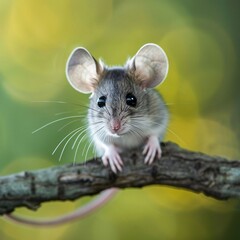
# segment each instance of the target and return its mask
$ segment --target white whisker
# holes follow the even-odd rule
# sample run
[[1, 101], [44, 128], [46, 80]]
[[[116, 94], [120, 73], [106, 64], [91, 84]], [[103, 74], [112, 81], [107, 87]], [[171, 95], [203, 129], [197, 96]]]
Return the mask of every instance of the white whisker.
[[99, 110], [92, 108], [91, 108], [88, 106], [83, 105], [76, 103], [71, 102], [59, 101], [33, 101], [31, 102], [38, 103], [49, 103], [64, 104], [68, 104], [78, 106], [85, 108], [90, 109], [94, 111], [99, 112]]
[[188, 144], [179, 136], [173, 131], [167, 127], [167, 131], [168, 131], [176, 137], [177, 137], [178, 140], [183, 144], [187, 146]]
[[54, 103], [63, 104], [67, 104], [67, 102], [61, 101], [46, 101], [42, 100], [44, 101], [31, 101], [34, 103]]
[[[87, 155], [92, 144], [93, 142], [93, 138], [88, 145], [88, 147], [85, 154], [84, 162], [86, 163], [86, 161]], [[84, 146], [84, 148], [85, 148], [85, 147]]]
[[77, 142], [80, 136], [84, 133], [89, 130], [89, 127], [88, 127], [80, 133], [75, 140], [72, 146], [72, 150], [75, 146], [75, 145]]
[[[60, 112], [53, 114], [56, 116], [63, 115], [64, 114], [75, 113], [77, 112], [75, 111], [63, 111], [65, 112]], [[81, 117], [86, 117], [86, 113], [85, 115], [83, 114], [79, 115]], [[81, 112], [76, 113], [78, 114], [83, 113]]]
[[67, 126], [73, 124], [71, 123], [77, 122], [80, 120], [79, 119], [71, 121], [60, 128], [59, 127], [58, 132], [62, 130], [67, 127]]
[[72, 134], [79, 131], [80, 129], [81, 131], [81, 127], [80, 127], [76, 129], [75, 129], [65, 136], [58, 144], [55, 148], [52, 153], [52, 155], [54, 155], [56, 151], [65, 139]]
[[63, 121], [63, 120], [75, 118], [79, 118], [78, 114], [77, 116], [70, 116], [55, 120], [44, 125], [37, 129], [32, 132], [32, 134], [33, 134], [48, 126], [53, 124], [57, 122]]
[[94, 139], [93, 136], [97, 134], [97, 132], [98, 134], [100, 130], [101, 132], [104, 127], [102, 127], [100, 128], [95, 132], [92, 134], [91, 133], [91, 138], [92, 138], [87, 149], [85, 156], [85, 161], [86, 163], [86, 159], [90, 148], [93, 143]]
[[82, 130], [83, 129], [80, 129], [74, 133], [66, 142], [62, 150], [60, 155], [59, 160], [60, 161], [64, 152], [66, 147], [70, 141], [78, 132]]
[[82, 141], [86, 136], [86, 135], [85, 133], [78, 143], [76, 148], [74, 156], [74, 160], [73, 163], [75, 164], [78, 151], [79, 148]]
[[[140, 128], [135, 125], [136, 124], [131, 123], [131, 127], [132, 127], [136, 130], [132, 130], [131, 128], [129, 129], [133, 132], [131, 133], [135, 133], [133, 134], [138, 138], [140, 135], [140, 138], [144, 139], [146, 137], [142, 134], [144, 134], [144, 131]], [[141, 130], [141, 134], [140, 132]]]

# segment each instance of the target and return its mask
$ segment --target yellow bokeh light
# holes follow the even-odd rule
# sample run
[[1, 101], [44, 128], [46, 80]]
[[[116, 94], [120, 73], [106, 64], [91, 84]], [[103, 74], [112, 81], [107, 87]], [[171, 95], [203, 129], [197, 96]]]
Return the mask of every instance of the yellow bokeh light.
[[[3, 76], [5, 90], [16, 100], [24, 101], [47, 100], [52, 98], [62, 91], [65, 84], [65, 65], [67, 58], [67, 50], [71, 47], [75, 47], [75, 44], [90, 43], [95, 41], [103, 32], [105, 27], [111, 16], [112, 10], [112, 4], [111, 0], [104, 0], [100, 5], [99, 1], [54, 1], [48, 4], [44, 4], [40, 1], [19, 0], [12, 3], [6, 22], [6, 27], [4, 28], [3, 41], [4, 48], [2, 50], [5, 62], [0, 66]], [[88, 33], [91, 25], [91, 34]], [[101, 18], [98, 18], [101, 12]]]

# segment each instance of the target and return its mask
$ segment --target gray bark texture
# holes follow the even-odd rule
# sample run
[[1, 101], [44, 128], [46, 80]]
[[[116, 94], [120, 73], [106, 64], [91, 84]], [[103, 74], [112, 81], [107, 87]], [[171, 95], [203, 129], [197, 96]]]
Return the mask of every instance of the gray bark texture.
[[137, 188], [152, 185], [166, 185], [189, 190], [198, 193], [202, 193], [213, 198], [221, 200], [240, 197], [240, 161], [230, 161], [221, 157], [211, 156], [197, 152], [189, 151], [180, 147], [174, 143], [169, 142], [161, 144], [163, 153], [160, 160], [155, 160], [152, 165], [148, 165], [144, 164], [144, 157], [139, 148], [122, 154], [122, 158], [124, 163], [123, 171], [115, 175], [108, 167], [104, 167], [100, 158], [90, 160], [83, 164], [68, 164], [35, 171], [27, 171], [11, 175], [0, 177], [0, 215], [6, 214], [12, 212], [18, 207], [26, 207], [35, 211], [40, 206], [42, 202], [53, 201], [57, 201], [74, 200], [83, 196], [93, 195], [112, 187], [123, 189], [126, 188]]

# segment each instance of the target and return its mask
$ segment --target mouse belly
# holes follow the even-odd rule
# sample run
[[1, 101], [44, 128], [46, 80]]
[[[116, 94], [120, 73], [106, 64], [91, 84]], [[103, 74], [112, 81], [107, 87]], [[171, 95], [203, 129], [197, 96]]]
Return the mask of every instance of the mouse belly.
[[104, 140], [109, 140], [107, 141], [100, 141], [96, 136], [94, 140], [96, 151], [97, 149], [98, 155], [102, 157], [102, 161], [105, 166], [110, 165], [111, 170], [116, 173], [118, 172], [116, 171], [122, 171], [123, 163], [120, 154], [129, 149], [132, 149], [138, 147], [142, 145], [144, 141], [144, 138], [142, 139], [132, 137], [122, 136], [110, 136]]
[[144, 156], [145, 154], [145, 158], [144, 162], [147, 164], [152, 164], [153, 160], [154, 162], [155, 157], [159, 159], [161, 158], [161, 153], [162, 153], [158, 137], [155, 135], [151, 135], [143, 139], [140, 143], [139, 138], [137, 142], [132, 138], [128, 138], [128, 139], [123, 138], [119, 139], [120, 137], [117, 140], [115, 139], [109, 143], [104, 143], [100, 141], [99, 140], [95, 141], [95, 146], [99, 154], [101, 154], [103, 163], [105, 166], [110, 165], [111, 168], [113, 172], [117, 173], [117, 171], [122, 171], [123, 163], [120, 154], [128, 149], [132, 149], [139, 146], [143, 145], [143, 150], [142, 152]]
[[139, 137], [131, 136], [128, 135], [124, 136], [108, 136], [110, 137], [106, 140], [108, 141], [102, 141], [96, 138], [95, 140], [95, 144], [97, 148], [99, 148], [101, 154], [103, 150], [104, 152], [104, 148], [103, 145], [107, 146], [109, 145], [113, 145], [117, 148], [120, 153], [124, 151], [125, 150], [134, 149], [134, 148], [142, 146], [147, 139], [147, 136], [143, 138], [139, 139]]

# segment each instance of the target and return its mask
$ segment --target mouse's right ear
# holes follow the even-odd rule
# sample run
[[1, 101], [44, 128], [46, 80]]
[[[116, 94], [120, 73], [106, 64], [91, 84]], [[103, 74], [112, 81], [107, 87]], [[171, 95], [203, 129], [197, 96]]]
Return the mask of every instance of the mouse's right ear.
[[68, 59], [66, 66], [66, 75], [68, 80], [72, 87], [76, 89], [78, 91], [84, 93], [92, 93], [98, 84], [101, 75], [104, 69], [103, 65], [97, 62], [92, 55], [84, 48], [80, 47], [73, 50]]

